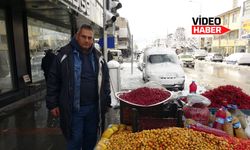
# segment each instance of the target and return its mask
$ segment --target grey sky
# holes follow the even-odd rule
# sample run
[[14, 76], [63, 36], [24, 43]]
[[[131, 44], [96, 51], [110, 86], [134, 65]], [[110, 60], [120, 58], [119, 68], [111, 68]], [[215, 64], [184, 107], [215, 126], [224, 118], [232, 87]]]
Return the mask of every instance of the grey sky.
[[135, 41], [139, 46], [143, 45], [156, 38], [162, 38], [166, 37], [167, 33], [173, 33], [177, 27], [185, 27], [187, 32], [191, 34], [192, 17], [197, 17], [201, 13], [205, 17], [212, 17], [220, 14], [232, 8], [232, 0], [192, 0], [192, 2], [189, 0], [156, 0], [152, 1], [148, 0], [120, 0], [123, 6], [119, 11], [120, 16], [124, 17], [128, 19], [131, 31], [134, 36]]

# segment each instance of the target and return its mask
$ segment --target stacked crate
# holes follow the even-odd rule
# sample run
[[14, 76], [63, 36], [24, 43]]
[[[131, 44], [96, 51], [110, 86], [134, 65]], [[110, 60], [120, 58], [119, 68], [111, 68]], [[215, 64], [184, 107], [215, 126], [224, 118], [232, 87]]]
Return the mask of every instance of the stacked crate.
[[122, 124], [131, 125], [133, 130], [133, 132], [135, 132], [148, 129], [152, 129], [170, 127], [181, 127], [183, 126], [182, 117], [183, 115], [182, 108], [172, 101], [165, 104], [161, 104], [156, 106], [148, 107], [141, 107], [128, 104], [122, 101], [120, 103], [120, 120]]

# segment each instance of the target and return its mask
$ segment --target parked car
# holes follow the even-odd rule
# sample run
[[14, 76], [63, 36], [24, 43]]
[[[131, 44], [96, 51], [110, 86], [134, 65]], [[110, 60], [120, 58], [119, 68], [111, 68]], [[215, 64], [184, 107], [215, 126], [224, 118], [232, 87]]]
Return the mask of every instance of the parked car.
[[189, 54], [182, 54], [182, 53], [178, 55], [179, 60], [181, 61], [183, 66], [186, 67], [194, 67], [195, 63], [195, 60], [193, 56]]
[[231, 64], [246, 65], [250, 65], [250, 53], [234, 53], [230, 55], [224, 59], [224, 62], [228, 63], [226, 64]]
[[180, 90], [184, 90], [185, 74], [177, 55], [173, 49], [161, 47], [154, 47], [150, 49], [149, 49], [144, 52], [143, 65], [143, 79], [145, 82], [149, 81], [153, 81], [157, 82], [167, 88], [177, 88]]
[[198, 50], [194, 50], [193, 55], [194, 58], [200, 60], [204, 60], [208, 53], [206, 50], [202, 49]]
[[216, 53], [208, 53], [206, 57], [205, 58], [206, 61], [215, 61], [222, 62], [223, 61], [223, 57], [222, 54]]
[[121, 50], [110, 49], [108, 50], [112, 56], [113, 60], [115, 60], [119, 62], [119, 63], [123, 63], [123, 59]]

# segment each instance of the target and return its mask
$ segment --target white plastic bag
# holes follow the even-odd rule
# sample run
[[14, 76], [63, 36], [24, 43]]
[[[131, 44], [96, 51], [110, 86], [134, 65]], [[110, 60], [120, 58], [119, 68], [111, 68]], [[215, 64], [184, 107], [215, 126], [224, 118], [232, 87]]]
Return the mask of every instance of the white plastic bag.
[[207, 98], [201, 95], [197, 94], [191, 94], [187, 95], [187, 105], [189, 106], [193, 106], [193, 104], [200, 103], [206, 106], [209, 106], [211, 103], [211, 101]]
[[245, 132], [248, 138], [250, 139], [250, 116], [248, 116], [246, 120], [247, 120], [247, 127], [245, 128]]

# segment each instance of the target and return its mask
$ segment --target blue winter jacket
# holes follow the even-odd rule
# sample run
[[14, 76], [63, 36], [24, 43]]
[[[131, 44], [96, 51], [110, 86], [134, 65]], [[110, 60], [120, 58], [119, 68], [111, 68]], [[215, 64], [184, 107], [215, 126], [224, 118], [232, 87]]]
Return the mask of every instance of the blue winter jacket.
[[[50, 110], [54, 108], [59, 107], [60, 111], [60, 126], [64, 135], [66, 139], [70, 139], [72, 131], [71, 132], [72, 115], [72, 111], [75, 106], [76, 108], [75, 93], [75, 77], [74, 72], [75, 74], [74, 67], [74, 48], [70, 43], [60, 49], [60, 53], [56, 57], [56, 58], [51, 67], [47, 84], [47, 88], [46, 103], [48, 109]], [[98, 90], [99, 98], [98, 102], [99, 110], [99, 130], [101, 134], [101, 130], [105, 114], [105, 113], [110, 105], [111, 101], [110, 92], [109, 71], [106, 63], [101, 54], [98, 50], [93, 47], [93, 52], [94, 56], [98, 62]]]
[[[80, 57], [81, 54], [80, 53], [81, 49], [77, 42], [76, 42], [75, 38], [73, 38], [70, 43], [72, 45], [73, 51], [74, 70], [74, 94], [73, 109], [75, 110], [79, 110], [80, 108], [80, 91], [82, 90], [79, 90], [81, 86], [81, 76], [82, 70], [85, 68], [82, 68], [82, 61]], [[87, 56], [91, 58], [89, 58], [92, 65], [93, 70], [95, 71], [96, 68], [94, 67], [96, 66], [95, 63], [94, 53], [93, 51], [94, 47], [92, 46], [91, 45], [90, 51], [90, 55]]]

